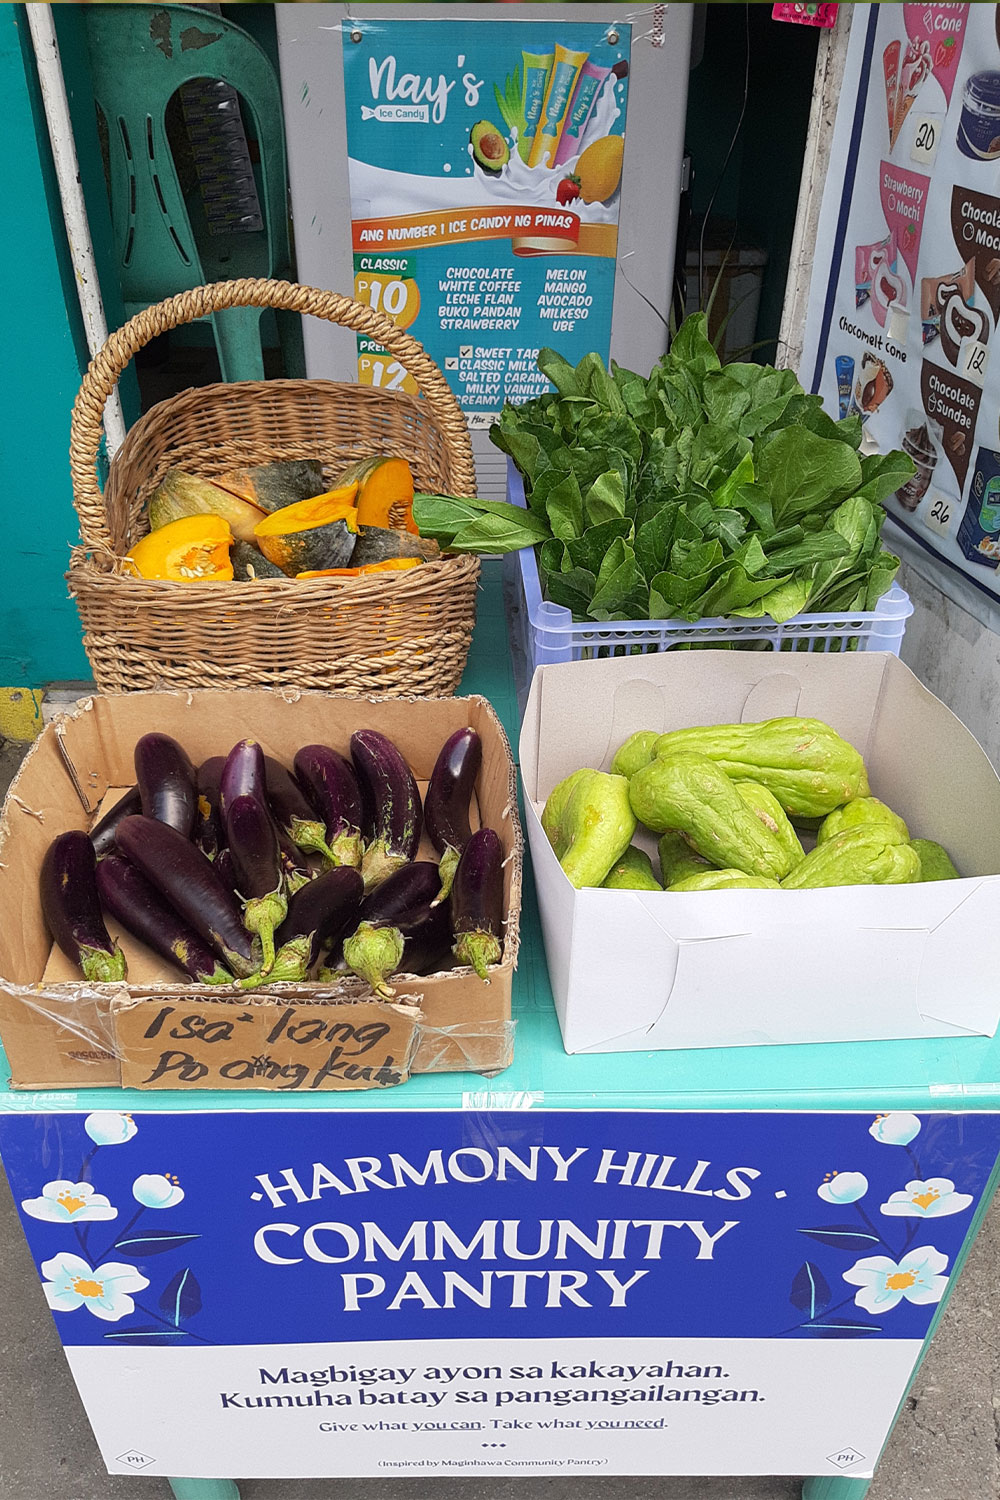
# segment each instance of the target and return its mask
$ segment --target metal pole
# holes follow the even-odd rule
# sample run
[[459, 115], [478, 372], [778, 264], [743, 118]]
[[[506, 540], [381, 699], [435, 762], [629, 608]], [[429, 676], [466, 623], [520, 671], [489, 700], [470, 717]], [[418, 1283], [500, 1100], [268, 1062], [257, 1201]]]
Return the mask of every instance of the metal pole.
[[[90, 354], [95, 355], [107, 339], [108, 332], [84, 198], [80, 181], [78, 161], [51, 6], [46, 3], [28, 3], [26, 7], [68, 243]], [[125, 437], [125, 424], [117, 388], [108, 400], [104, 416], [106, 441], [109, 458], [119, 448]]]

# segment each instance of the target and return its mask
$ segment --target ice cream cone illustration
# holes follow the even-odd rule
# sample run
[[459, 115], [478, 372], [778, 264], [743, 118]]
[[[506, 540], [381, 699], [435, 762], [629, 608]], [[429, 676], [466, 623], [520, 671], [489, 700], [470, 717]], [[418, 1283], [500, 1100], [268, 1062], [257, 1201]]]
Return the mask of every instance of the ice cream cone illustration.
[[899, 66], [901, 51], [901, 43], [897, 40], [890, 43], [884, 50], [883, 60], [888, 126], [890, 138], [890, 150], [896, 138], [894, 134], [899, 75]]
[[899, 72], [899, 83], [894, 118], [890, 133], [890, 150], [894, 147], [906, 118], [925, 79], [930, 74], [932, 62], [928, 41], [919, 42], [910, 39]]

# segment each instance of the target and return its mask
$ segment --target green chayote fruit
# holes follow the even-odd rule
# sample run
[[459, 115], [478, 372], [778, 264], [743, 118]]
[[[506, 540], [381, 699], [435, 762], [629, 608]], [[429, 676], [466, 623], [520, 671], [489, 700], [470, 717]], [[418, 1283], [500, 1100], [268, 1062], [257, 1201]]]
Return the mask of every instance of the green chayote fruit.
[[904, 820], [878, 799], [870, 796], [856, 798], [830, 813], [818, 828], [816, 843], [821, 844], [836, 836], [853, 828], [864, 827], [888, 827], [897, 832], [902, 841], [909, 841], [909, 832]]
[[632, 775], [654, 758], [654, 747], [659, 735], [654, 731], [637, 731], [628, 737], [617, 750], [611, 764], [611, 773], [625, 776], [630, 779]]
[[671, 829], [681, 831], [695, 850], [717, 868], [735, 868], [751, 875], [780, 879], [792, 868], [792, 858], [777, 836], [755, 815], [725, 773], [705, 756], [691, 753], [660, 756], [635, 774], [628, 785], [631, 804], [635, 817], [659, 834]]
[[788, 853], [791, 869], [804, 858], [804, 851], [799, 838], [774, 794], [766, 787], [757, 782], [749, 780], [734, 780], [733, 784], [742, 798], [767, 828], [771, 830]]
[[668, 888], [672, 892], [681, 892], [723, 889], [781, 889], [777, 881], [763, 877], [750, 876], [739, 870], [731, 869], [705, 871], [676, 882]]
[[542, 824], [566, 876], [576, 888], [600, 885], [630, 844], [636, 825], [629, 798], [629, 782], [623, 777], [592, 770], [577, 771], [553, 789], [542, 815]]
[[678, 881], [701, 873], [710, 868], [707, 860], [693, 850], [681, 833], [674, 830], [667, 830], [659, 840], [658, 849], [663, 884], [666, 888]]
[[870, 794], [862, 756], [829, 726], [812, 718], [785, 717], [757, 723], [721, 725], [673, 731], [659, 737], [655, 745], [657, 757], [684, 751], [707, 756], [732, 778], [752, 780], [768, 787], [790, 818], [822, 818], [847, 801]]
[[603, 888], [629, 890], [662, 891], [663, 887], [654, 875], [650, 855], [631, 844], [617, 861], [603, 882]]
[[815, 847], [781, 883], [784, 889], [806, 889], [859, 884], [888, 884], [913, 883], [920, 879], [920, 857], [910, 844], [899, 839], [892, 828], [878, 826], [851, 829]]
[[953, 862], [945, 849], [938, 842], [922, 839], [912, 840], [910, 847], [917, 853], [920, 862], [921, 872], [918, 878], [919, 882], [926, 882], [961, 878]]

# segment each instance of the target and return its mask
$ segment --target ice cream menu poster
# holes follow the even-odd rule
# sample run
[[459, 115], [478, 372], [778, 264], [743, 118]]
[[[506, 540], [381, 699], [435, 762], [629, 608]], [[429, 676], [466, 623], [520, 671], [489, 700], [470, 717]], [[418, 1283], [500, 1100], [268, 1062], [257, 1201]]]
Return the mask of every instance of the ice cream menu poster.
[[848, 54], [818, 232], [801, 376], [840, 416], [859, 413], [868, 451], [906, 450], [917, 472], [887, 502], [888, 515], [924, 553], [934, 557], [938, 585], [991, 618], [1000, 601], [1000, 356], [993, 352], [1000, 336], [1000, 7], [990, 4], [858, 4], [853, 10]]
[[[538, 349], [550, 345], [574, 363], [592, 349], [607, 358], [610, 341], [628, 86], [630, 26], [598, 23], [469, 21], [351, 20], [342, 27], [356, 299], [381, 311], [419, 340], [444, 372], [472, 427], [489, 427], [506, 401], [523, 402], [550, 387], [535, 365]], [[415, 383], [379, 344], [358, 338], [359, 382], [412, 392]]]

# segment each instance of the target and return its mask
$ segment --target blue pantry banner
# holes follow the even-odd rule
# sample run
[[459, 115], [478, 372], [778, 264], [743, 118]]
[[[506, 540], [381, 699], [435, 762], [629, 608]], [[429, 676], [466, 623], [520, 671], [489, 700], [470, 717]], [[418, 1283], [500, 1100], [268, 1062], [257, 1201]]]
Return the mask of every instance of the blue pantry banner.
[[[534, 364], [540, 347], [554, 347], [574, 364], [588, 351], [609, 354], [628, 87], [630, 26], [605, 23], [369, 20], [353, 18], [342, 25], [356, 298], [412, 332], [442, 368], [472, 427], [489, 427], [506, 400], [521, 402], [550, 388]], [[413, 379], [376, 342], [358, 338], [358, 377], [362, 383], [415, 392]]]
[[0, 1116], [0, 1148], [43, 1289], [107, 1465], [112, 1472], [279, 1477], [452, 1474], [870, 1474], [999, 1154], [1000, 1115], [971, 1114], [305, 1111], [258, 1111]]
[[939, 586], [995, 630], [1000, 622], [1000, 363], [994, 356], [1000, 325], [1000, 14], [996, 5], [908, 4], [851, 5], [851, 28], [844, 76], [819, 224], [800, 377], [822, 394], [831, 414], [860, 415], [864, 451], [905, 450], [916, 468], [885, 504], [893, 524], [886, 537]]

